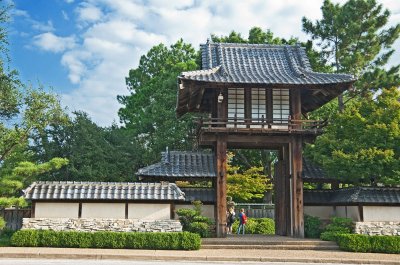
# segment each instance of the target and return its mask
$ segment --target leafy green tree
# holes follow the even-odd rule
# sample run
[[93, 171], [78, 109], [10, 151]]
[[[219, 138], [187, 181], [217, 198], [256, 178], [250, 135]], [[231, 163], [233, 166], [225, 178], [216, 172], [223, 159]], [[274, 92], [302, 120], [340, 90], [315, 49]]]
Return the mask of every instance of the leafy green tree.
[[272, 189], [272, 184], [270, 178], [263, 174], [264, 168], [260, 167], [253, 166], [249, 168], [243, 170], [239, 167], [230, 165], [234, 156], [233, 153], [228, 153], [227, 178], [227, 195], [232, 197], [233, 201], [238, 202], [253, 202], [262, 200], [264, 196], [265, 191]]
[[42, 174], [39, 179], [44, 180], [94, 181], [133, 181], [135, 170], [139, 166], [140, 152], [137, 148], [135, 143], [127, 130], [112, 126], [109, 128], [102, 128], [97, 125], [90, 119], [86, 113], [78, 112], [74, 112], [74, 119], [70, 120], [68, 124], [62, 125], [53, 125], [49, 127], [39, 136], [35, 140], [34, 152], [38, 161], [46, 161], [51, 157], [63, 155], [69, 160], [69, 164], [59, 171]]
[[18, 196], [21, 189], [39, 174], [52, 170], [58, 169], [68, 161], [61, 159], [54, 159], [42, 164], [37, 165], [27, 162], [32, 158], [32, 154], [28, 148], [32, 140], [32, 136], [42, 131], [51, 123], [59, 123], [64, 121], [66, 116], [63, 111], [56, 96], [50, 93], [46, 92], [40, 87], [35, 89], [30, 86], [26, 86], [21, 83], [15, 70], [9, 70], [6, 64], [10, 59], [8, 55], [7, 44], [7, 32], [8, 12], [11, 7], [4, 1], [0, 1], [0, 8], [0, 107], [0, 207], [12, 205], [22, 205], [24, 200], [12, 196]]
[[123, 106], [119, 111], [119, 116], [127, 131], [132, 134], [135, 140], [139, 144], [138, 148], [142, 151], [141, 158], [144, 164], [148, 164], [153, 163], [159, 159], [160, 152], [164, 150], [168, 146], [172, 149], [190, 149], [193, 145], [193, 139], [189, 135], [193, 125], [190, 114], [178, 120], [175, 113], [177, 84], [176, 77], [183, 71], [187, 71], [197, 69], [198, 54], [191, 45], [180, 40], [169, 47], [160, 44], [151, 48], [147, 54], [142, 56], [138, 68], [129, 70], [129, 75], [126, 79], [127, 85], [131, 94], [127, 96], [118, 96], [118, 100]]
[[368, 185], [375, 185], [379, 184], [390, 185], [399, 185], [400, 181], [400, 95], [398, 87], [390, 89], [383, 89], [381, 94], [375, 100], [371, 95], [368, 97], [356, 102], [346, 108], [343, 113], [336, 114], [333, 120], [326, 128], [325, 133], [317, 138], [315, 144], [308, 146], [307, 153], [313, 160], [323, 166], [329, 176], [337, 178], [343, 182], [350, 183]]
[[[337, 73], [350, 73], [355, 75], [358, 79], [354, 87], [358, 94], [363, 94], [369, 91], [375, 91], [381, 88], [386, 87], [396, 86], [400, 84], [400, 80], [399, 71], [400, 65], [394, 66], [388, 70], [384, 68], [394, 51], [392, 47], [393, 43], [398, 39], [400, 32], [400, 23], [390, 27], [387, 25], [390, 14], [389, 10], [383, 8], [382, 4], [377, 4], [376, 0], [350, 0], [342, 5], [333, 3], [329, 0], [325, 0], [321, 8], [322, 14], [322, 19], [315, 22], [303, 17], [303, 30], [307, 33], [311, 35], [312, 39], [317, 41], [322, 50], [322, 54], [327, 61], [331, 63]], [[339, 96], [339, 109], [343, 111], [344, 105], [343, 96]]]

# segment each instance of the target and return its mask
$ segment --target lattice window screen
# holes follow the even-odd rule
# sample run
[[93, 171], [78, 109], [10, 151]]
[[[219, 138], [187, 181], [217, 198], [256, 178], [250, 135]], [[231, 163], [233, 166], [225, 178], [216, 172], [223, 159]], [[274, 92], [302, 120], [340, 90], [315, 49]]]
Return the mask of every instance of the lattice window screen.
[[273, 89], [273, 117], [274, 123], [286, 123], [290, 114], [289, 93], [289, 89]]
[[244, 89], [242, 88], [229, 88], [228, 91], [228, 119], [232, 121], [235, 117], [235, 113], [236, 115], [237, 120], [241, 120], [243, 121], [245, 117], [245, 109], [244, 104], [245, 106], [244, 95]]

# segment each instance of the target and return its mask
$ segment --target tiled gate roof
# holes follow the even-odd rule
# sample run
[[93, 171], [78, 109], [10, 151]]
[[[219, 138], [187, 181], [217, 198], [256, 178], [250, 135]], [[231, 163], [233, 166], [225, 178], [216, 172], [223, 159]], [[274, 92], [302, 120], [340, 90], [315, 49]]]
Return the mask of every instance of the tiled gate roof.
[[162, 157], [160, 162], [140, 169], [136, 174], [141, 177], [145, 177], [169, 179], [178, 178], [182, 179], [201, 178], [212, 178], [216, 176], [214, 163], [214, 156], [212, 153], [202, 152], [178, 151], [168, 151], [166, 152], [162, 152]]

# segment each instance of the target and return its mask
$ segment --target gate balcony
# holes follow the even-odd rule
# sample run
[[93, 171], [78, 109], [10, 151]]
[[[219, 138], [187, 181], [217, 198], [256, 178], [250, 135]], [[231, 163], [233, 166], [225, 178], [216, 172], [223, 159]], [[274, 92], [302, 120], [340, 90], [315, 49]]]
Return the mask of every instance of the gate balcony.
[[323, 128], [327, 125], [327, 121], [315, 120], [298, 120], [290, 118], [286, 119], [278, 119], [268, 120], [263, 118], [255, 119], [221, 118], [206, 118], [202, 117], [195, 119], [196, 127], [196, 135], [200, 136], [204, 134], [215, 133], [225, 133], [255, 135], [253, 134], [276, 135], [301, 134], [311, 136], [316, 136], [322, 133]]

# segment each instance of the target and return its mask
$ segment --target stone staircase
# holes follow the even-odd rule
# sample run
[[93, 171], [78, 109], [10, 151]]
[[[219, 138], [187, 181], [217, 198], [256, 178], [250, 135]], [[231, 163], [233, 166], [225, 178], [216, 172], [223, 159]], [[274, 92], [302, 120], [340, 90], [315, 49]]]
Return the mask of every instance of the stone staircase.
[[324, 241], [313, 239], [300, 239], [288, 237], [278, 236], [252, 235], [228, 235], [228, 238], [208, 238], [202, 239], [202, 249], [254, 249], [277, 250], [339, 250], [338, 246], [334, 242]]

